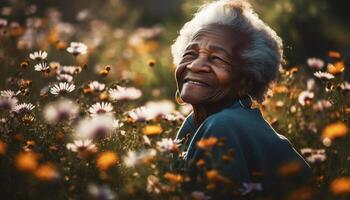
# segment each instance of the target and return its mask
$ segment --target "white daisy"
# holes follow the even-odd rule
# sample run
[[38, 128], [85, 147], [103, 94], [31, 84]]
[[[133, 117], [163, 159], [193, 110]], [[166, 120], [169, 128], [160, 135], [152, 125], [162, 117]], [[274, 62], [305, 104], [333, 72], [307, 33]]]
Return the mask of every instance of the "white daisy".
[[113, 128], [116, 129], [120, 128], [125, 124], [122, 122], [120, 122], [120, 120], [114, 120], [113, 123]]
[[49, 65], [48, 65], [44, 62], [40, 62], [42, 63], [39, 63], [34, 66], [36, 72], [37, 71], [45, 71], [49, 69], [50, 68]]
[[316, 58], [308, 58], [307, 61], [308, 66], [312, 68], [318, 69], [322, 69], [324, 66], [324, 61], [320, 60], [322, 59]]
[[143, 106], [132, 110], [127, 113], [129, 117], [133, 119], [135, 121], [147, 121], [153, 119], [155, 117], [153, 112], [146, 108], [146, 107]]
[[42, 60], [46, 59], [47, 55], [48, 55], [46, 51], [44, 51], [38, 50], [40, 51], [36, 51], [32, 53], [30, 53], [29, 57], [33, 60], [41, 61]]
[[19, 91], [15, 93], [14, 91], [10, 90], [3, 90], [1, 91], [0, 92], [0, 96], [3, 97], [12, 98], [19, 94], [21, 92]]
[[75, 86], [74, 84], [70, 84], [65, 82], [61, 82], [57, 84], [56, 84], [52, 87], [50, 89], [50, 93], [56, 95], [62, 94], [69, 93], [75, 90]]
[[74, 140], [74, 142], [72, 143], [68, 143], [66, 146], [66, 148], [74, 152], [80, 152], [85, 151], [96, 152], [97, 150], [96, 144], [92, 143], [92, 140]]
[[9, 111], [13, 111], [13, 110], [17, 104], [18, 101], [17, 98], [12, 97], [12, 98], [1, 96], [0, 97], [0, 109], [6, 110]]
[[16, 105], [13, 110], [14, 112], [19, 113], [26, 114], [24, 113], [29, 113], [36, 107], [33, 104], [29, 103], [22, 103], [17, 105]]
[[162, 100], [160, 101], [150, 101], [145, 104], [145, 107], [151, 112], [152, 112], [155, 117], [159, 117], [159, 116], [163, 117], [169, 115], [175, 111], [175, 106], [173, 102], [168, 100]]
[[56, 74], [63, 74], [74, 75], [79, 73], [83, 70], [82, 69], [80, 66], [62, 66], [58, 68], [56, 72], [58, 73]]
[[73, 80], [73, 76], [66, 74], [60, 74], [57, 76], [57, 80], [61, 81], [62, 82], [71, 82]]
[[67, 51], [75, 56], [79, 55], [80, 54], [86, 54], [87, 52], [87, 46], [85, 44], [78, 42], [71, 42], [69, 48], [68, 46]]
[[157, 143], [157, 149], [162, 152], [171, 152], [177, 149], [179, 145], [177, 140], [174, 140], [170, 138], [162, 138], [162, 140], [157, 142], [156, 145]]
[[105, 88], [105, 84], [101, 83], [97, 81], [92, 81], [94, 82], [89, 83], [89, 88], [90, 88], [92, 92], [100, 92], [104, 90]]
[[334, 77], [335, 76], [327, 72], [318, 71], [314, 73], [315, 76], [320, 79], [326, 79], [330, 80], [328, 79], [333, 79]]
[[126, 156], [123, 157], [123, 162], [126, 167], [134, 167], [141, 164], [145, 163], [152, 159], [156, 156], [157, 152], [155, 149], [149, 149], [145, 150], [142, 150], [138, 152], [133, 151], [129, 151]]
[[110, 88], [108, 92], [109, 92], [109, 96], [110, 100], [114, 101], [117, 100], [132, 100], [140, 98], [142, 96], [142, 92], [138, 89], [133, 87], [125, 87], [117, 86], [117, 88]]
[[43, 113], [44, 114], [44, 118], [48, 123], [53, 124], [54, 124], [61, 121], [65, 119], [72, 119], [76, 117], [78, 115], [79, 111], [79, 106], [74, 102], [68, 99], [61, 99], [59, 100], [51, 103], [45, 106]]
[[104, 114], [111, 114], [115, 113], [113, 111], [113, 105], [112, 107], [111, 103], [107, 102], [98, 102], [94, 104], [89, 108], [89, 112], [91, 116], [94, 116]]
[[86, 118], [80, 121], [77, 126], [75, 134], [76, 138], [81, 139], [102, 139], [112, 135], [114, 129], [113, 128], [113, 122], [114, 118], [112, 116], [106, 115], [100, 115], [90, 118]]
[[299, 94], [298, 98], [298, 102], [303, 106], [304, 106], [308, 103], [307, 102], [314, 98], [314, 93], [310, 91], [306, 90], [304, 91], [303, 91]]

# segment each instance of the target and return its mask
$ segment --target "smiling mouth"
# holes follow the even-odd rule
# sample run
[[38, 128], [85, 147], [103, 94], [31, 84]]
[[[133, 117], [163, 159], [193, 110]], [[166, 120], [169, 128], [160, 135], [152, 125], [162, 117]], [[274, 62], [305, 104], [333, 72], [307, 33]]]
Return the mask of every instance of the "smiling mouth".
[[200, 86], [204, 87], [208, 87], [209, 85], [206, 83], [200, 80], [196, 80], [188, 78], [187, 77], [184, 81], [184, 84], [186, 84], [186, 83]]

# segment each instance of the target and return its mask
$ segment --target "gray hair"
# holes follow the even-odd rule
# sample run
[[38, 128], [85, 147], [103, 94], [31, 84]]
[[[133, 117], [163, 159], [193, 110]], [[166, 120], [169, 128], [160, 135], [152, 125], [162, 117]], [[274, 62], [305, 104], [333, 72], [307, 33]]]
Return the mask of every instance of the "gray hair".
[[266, 93], [272, 82], [276, 80], [279, 70], [283, 61], [283, 46], [281, 38], [268, 25], [263, 22], [253, 10], [248, 2], [243, 0], [221, 0], [203, 5], [192, 19], [185, 24], [180, 31], [179, 34], [171, 48], [174, 64], [177, 66], [180, 62], [187, 46], [196, 31], [205, 25], [214, 24], [220, 24], [228, 26], [247, 37], [248, 45], [246, 45], [240, 49], [239, 56], [243, 61], [239, 67], [241, 71], [246, 77], [250, 78], [253, 84], [247, 91], [252, 97], [260, 103], [264, 101]]

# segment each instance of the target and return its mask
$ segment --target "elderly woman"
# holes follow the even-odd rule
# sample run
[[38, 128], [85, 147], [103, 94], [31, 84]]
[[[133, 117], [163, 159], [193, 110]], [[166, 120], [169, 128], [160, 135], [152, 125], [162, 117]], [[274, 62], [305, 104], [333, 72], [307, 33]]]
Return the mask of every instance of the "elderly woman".
[[[185, 120], [176, 137], [180, 142], [185, 154], [175, 162], [176, 168], [189, 173], [191, 180], [187, 187], [196, 190], [205, 188], [211, 191], [224, 191], [222, 185], [229, 186], [225, 193], [211, 193], [215, 196], [225, 194], [224, 196], [235, 194], [239, 191], [243, 194], [257, 191], [261, 194], [266, 194], [280, 197], [301, 184], [306, 180], [309, 174], [309, 166], [295, 150], [286, 138], [278, 134], [264, 118], [258, 108], [250, 108], [254, 99], [261, 104], [270, 85], [277, 77], [282, 60], [282, 41], [273, 30], [260, 19], [247, 2], [240, 0], [222, 0], [204, 5], [194, 17], [184, 25], [172, 47], [172, 53], [176, 67], [177, 94], [180, 99], [192, 105], [193, 111]], [[241, 188], [236, 191], [232, 188]]]

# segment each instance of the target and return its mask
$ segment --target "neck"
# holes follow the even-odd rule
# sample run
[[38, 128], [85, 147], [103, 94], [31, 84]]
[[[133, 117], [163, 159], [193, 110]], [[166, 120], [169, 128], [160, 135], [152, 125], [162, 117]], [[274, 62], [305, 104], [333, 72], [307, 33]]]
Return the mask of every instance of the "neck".
[[218, 102], [212, 103], [202, 104], [192, 105], [193, 108], [194, 120], [197, 127], [201, 125], [206, 118], [213, 114], [218, 112], [229, 105], [236, 100], [228, 99], [230, 100], [226, 100]]

